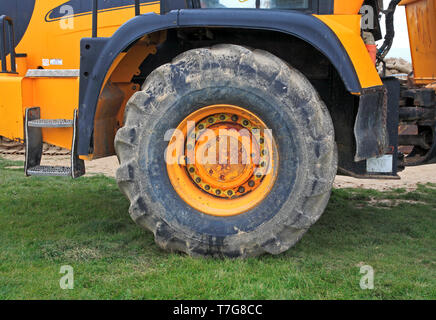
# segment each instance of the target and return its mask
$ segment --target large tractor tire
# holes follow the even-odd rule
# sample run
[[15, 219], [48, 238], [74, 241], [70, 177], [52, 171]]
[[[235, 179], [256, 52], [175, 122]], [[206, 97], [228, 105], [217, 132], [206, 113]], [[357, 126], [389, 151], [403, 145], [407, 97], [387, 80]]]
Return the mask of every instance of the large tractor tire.
[[[267, 253], [279, 254], [291, 248], [320, 217], [328, 202], [337, 169], [337, 155], [332, 120], [326, 107], [309, 81], [299, 72], [274, 55], [262, 50], [252, 50], [236, 45], [217, 45], [210, 48], [193, 49], [178, 56], [173, 61], [154, 70], [146, 80], [141, 91], [136, 93], [127, 104], [124, 127], [116, 134], [115, 147], [121, 164], [116, 176], [120, 188], [130, 200], [130, 215], [137, 224], [153, 232], [157, 244], [165, 250], [184, 252], [192, 256], [246, 257]], [[219, 134], [215, 140], [204, 132]], [[229, 160], [234, 151], [238, 155], [237, 159]], [[224, 139], [226, 147], [220, 145], [219, 139]], [[211, 160], [220, 157], [216, 164]]]

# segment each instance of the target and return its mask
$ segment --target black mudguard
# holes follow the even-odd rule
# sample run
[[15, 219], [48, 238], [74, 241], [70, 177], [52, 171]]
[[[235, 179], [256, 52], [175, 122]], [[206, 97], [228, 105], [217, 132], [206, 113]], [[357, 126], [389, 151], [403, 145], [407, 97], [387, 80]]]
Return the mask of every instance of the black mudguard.
[[355, 160], [356, 162], [383, 155], [388, 151], [389, 142], [387, 128], [387, 89], [383, 86], [373, 88], [363, 89], [360, 99], [359, 107], [354, 129], [354, 133], [356, 138], [356, 151]]

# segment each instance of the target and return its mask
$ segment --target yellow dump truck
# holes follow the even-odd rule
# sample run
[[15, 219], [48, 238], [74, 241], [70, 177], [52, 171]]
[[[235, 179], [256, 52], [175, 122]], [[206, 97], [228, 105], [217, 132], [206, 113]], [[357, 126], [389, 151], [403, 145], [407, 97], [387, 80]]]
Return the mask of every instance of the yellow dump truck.
[[[130, 215], [136, 223], [154, 233], [156, 242], [162, 248], [195, 256], [248, 257], [265, 253], [278, 254], [291, 248], [319, 218], [328, 202], [336, 173], [362, 178], [398, 178], [397, 172], [408, 165], [418, 165], [435, 162], [436, 0], [393, 0], [386, 9], [379, 0], [78, 0], [13, 0], [0, 2], [0, 136], [24, 142], [26, 147], [25, 174], [29, 176], [69, 176], [76, 178], [85, 174], [85, 162], [117, 154], [120, 164], [116, 177], [120, 188], [130, 201]], [[414, 72], [404, 81], [379, 74], [376, 65], [381, 66], [394, 38], [393, 14], [397, 5], [406, 5]], [[70, 167], [41, 166], [43, 142], [71, 149]], [[386, 20], [384, 43], [377, 49], [375, 42], [383, 39], [380, 26]], [[407, 135], [398, 135], [399, 124], [411, 127]], [[398, 150], [402, 146], [410, 146], [406, 155]]]

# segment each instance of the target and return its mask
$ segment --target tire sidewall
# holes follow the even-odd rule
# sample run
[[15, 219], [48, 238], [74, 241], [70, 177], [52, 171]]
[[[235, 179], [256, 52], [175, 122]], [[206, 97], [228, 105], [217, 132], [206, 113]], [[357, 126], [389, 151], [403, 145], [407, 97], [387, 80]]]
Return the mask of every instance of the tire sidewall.
[[[277, 254], [286, 251], [299, 240], [310, 226], [318, 220], [327, 205], [337, 167], [337, 152], [335, 147], [333, 123], [327, 109], [310, 83], [302, 74], [268, 52], [260, 50], [252, 50], [236, 45], [217, 45], [211, 48], [194, 49], [181, 54], [170, 63], [159, 67], [149, 75], [141, 91], [133, 95], [126, 107], [124, 127], [118, 131], [114, 144], [122, 164], [117, 173], [117, 179], [121, 189], [131, 200], [130, 214], [138, 224], [154, 233], [156, 243], [164, 249], [182, 251], [191, 255], [240, 257], [255, 256], [266, 252]], [[204, 107], [217, 104], [225, 104], [238, 106], [248, 110], [261, 119], [271, 131], [279, 152], [278, 176], [272, 189], [263, 201], [254, 208], [237, 216], [219, 217], [204, 214], [192, 208], [182, 200], [174, 189], [169, 179], [164, 156], [169, 143], [164, 138], [168, 131], [177, 128], [182, 121], [192, 113]]]
[[[256, 237], [255, 233], [264, 234], [266, 228], [276, 229], [278, 221], [292, 218], [292, 208], [284, 207], [289, 202], [295, 203], [292, 199], [302, 197], [305, 174], [308, 168], [304, 165], [307, 152], [304, 138], [305, 134], [300, 131], [299, 120], [292, 111], [293, 106], [283, 106], [281, 101], [276, 100], [277, 93], [272, 90], [259, 92], [258, 88], [241, 87], [240, 83], [247, 83], [242, 78], [230, 85], [227, 81], [226, 87], [219, 87], [220, 81], [215, 84], [209, 82], [207, 87], [190, 91], [185, 89], [186, 94], [173, 103], [168, 103], [165, 99], [160, 102], [155, 114], [150, 115], [154, 120], [150, 122], [155, 125], [147, 128], [147, 134], [142, 134], [139, 147], [139, 167], [142, 173], [140, 183], [143, 192], [149, 195], [151, 202], [157, 205], [154, 213], [171, 227], [184, 234], [188, 238], [200, 240], [205, 237], [212, 237], [218, 243], [228, 237], [237, 236], [242, 242], [244, 237], [251, 238]], [[217, 217], [201, 213], [188, 205], [181, 199], [172, 186], [168, 176], [164, 156], [168, 143], [163, 137], [167, 131], [175, 128], [191, 113], [203, 107], [215, 104], [224, 104], [235, 105], [246, 109], [257, 115], [271, 130], [278, 148], [279, 156], [278, 177], [272, 189], [265, 199], [256, 207], [242, 214], [231, 217]], [[297, 100], [292, 101], [298, 104]]]

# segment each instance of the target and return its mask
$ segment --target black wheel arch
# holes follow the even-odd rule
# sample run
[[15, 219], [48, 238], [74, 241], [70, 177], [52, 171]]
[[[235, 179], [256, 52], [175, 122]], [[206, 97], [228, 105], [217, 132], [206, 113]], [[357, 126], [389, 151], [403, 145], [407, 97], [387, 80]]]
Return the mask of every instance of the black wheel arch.
[[151, 13], [135, 17], [121, 26], [111, 38], [84, 38], [81, 42], [81, 62], [79, 112], [79, 136], [78, 151], [80, 155], [88, 155], [92, 144], [92, 138], [94, 127], [94, 120], [99, 96], [107, 73], [117, 56], [145, 35], [166, 30], [179, 30], [204, 27], [258, 31], [269, 31], [297, 38], [306, 43], [311, 47], [318, 51], [329, 61], [336, 71], [348, 92], [358, 93], [362, 91], [359, 80], [351, 60], [342, 44], [332, 30], [317, 18], [307, 14], [291, 11], [228, 9], [223, 10], [217, 9], [188, 9], [172, 11], [164, 15], [159, 15]]

